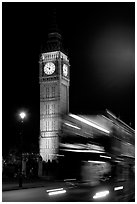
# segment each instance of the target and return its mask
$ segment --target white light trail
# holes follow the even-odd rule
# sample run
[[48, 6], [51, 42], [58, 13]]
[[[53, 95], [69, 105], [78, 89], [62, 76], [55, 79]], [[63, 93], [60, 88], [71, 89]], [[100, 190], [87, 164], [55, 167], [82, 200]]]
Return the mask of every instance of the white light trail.
[[76, 149], [61, 149], [64, 151], [69, 151], [76, 152], [80, 152], [93, 153], [105, 153], [100, 151], [94, 150], [84, 150], [80, 149], [82, 150]]
[[56, 191], [63, 190], [63, 188], [62, 188], [58, 188], [56, 189], [52, 189], [46, 191], [48, 192]]
[[79, 116], [73, 114], [69, 114], [70, 116], [82, 122], [84, 122], [84, 123], [89, 125], [95, 128], [104, 132], [108, 134], [110, 133], [110, 131], [103, 128], [99, 126], [98, 125], [91, 122]]
[[115, 187], [114, 190], [115, 191], [123, 189], [123, 186], [118, 186], [120, 187]]
[[99, 198], [104, 197], [109, 194], [109, 193], [108, 189], [107, 191], [97, 192], [93, 197], [93, 199], [95, 199]]
[[120, 122], [131, 130], [135, 133], [135, 130], [133, 129], [128, 125], [124, 122], [118, 118], [113, 114], [109, 111], [107, 110], [106, 110], [108, 114], [112, 116], [112, 117]]
[[102, 164], [106, 162], [100, 161], [94, 161], [88, 160], [88, 162], [100, 164]]
[[73, 181], [77, 179], [75, 179], [64, 179], [64, 181]]
[[49, 192], [48, 194], [49, 196], [54, 195], [66, 193], [66, 190], [59, 190], [61, 191], [57, 191]]
[[111, 159], [111, 157], [102, 155], [100, 155], [100, 157], [105, 158]]
[[79, 149], [83, 149], [85, 147], [80, 146], [82, 145], [76, 144], [68, 144], [70, 143], [66, 144], [60, 143], [60, 146], [63, 147], [70, 148]]
[[111, 111], [106, 110], [109, 115], [111, 115], [115, 120], [117, 117], [115, 115], [110, 112]]
[[80, 129], [80, 128], [69, 123], [65, 123], [66, 125], [72, 127], [76, 129]]

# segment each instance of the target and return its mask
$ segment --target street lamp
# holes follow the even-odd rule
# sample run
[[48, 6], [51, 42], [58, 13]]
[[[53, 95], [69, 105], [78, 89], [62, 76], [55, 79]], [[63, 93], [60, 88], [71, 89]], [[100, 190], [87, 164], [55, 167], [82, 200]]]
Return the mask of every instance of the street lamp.
[[19, 115], [22, 120], [23, 122], [23, 120], [26, 116], [26, 113], [25, 112], [21, 112]]
[[26, 116], [26, 113], [25, 112], [21, 112], [20, 111], [19, 116], [21, 120], [21, 124], [20, 139], [20, 161], [21, 159], [20, 163], [19, 176], [19, 187], [22, 187], [22, 141], [23, 127], [23, 123]]

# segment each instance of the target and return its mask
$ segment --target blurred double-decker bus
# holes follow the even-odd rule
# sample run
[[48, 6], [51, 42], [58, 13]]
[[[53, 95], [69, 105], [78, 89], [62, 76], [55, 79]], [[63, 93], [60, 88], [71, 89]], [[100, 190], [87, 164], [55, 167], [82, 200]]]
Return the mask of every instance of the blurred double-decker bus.
[[[59, 159], [59, 163], [60, 167], [59, 174], [60, 179], [64, 179], [67, 183], [71, 184], [76, 187], [84, 189], [86, 188], [90, 189], [101, 188], [108, 189], [108, 193], [104, 196], [110, 201], [129, 201], [134, 199], [135, 191], [135, 131], [129, 126], [108, 111], [104, 114], [89, 116], [69, 114], [63, 118], [61, 131], [60, 138]], [[97, 198], [93, 194], [94, 199], [98, 199], [98, 195]]]

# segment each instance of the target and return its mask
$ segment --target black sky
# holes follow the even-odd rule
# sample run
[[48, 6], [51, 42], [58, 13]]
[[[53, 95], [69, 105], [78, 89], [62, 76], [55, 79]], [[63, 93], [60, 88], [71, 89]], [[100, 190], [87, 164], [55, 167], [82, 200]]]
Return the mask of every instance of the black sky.
[[37, 144], [39, 132], [39, 67], [38, 62], [41, 49], [44, 45], [47, 39], [47, 35], [50, 27], [52, 9], [56, 8], [58, 26], [62, 35], [64, 46], [68, 53], [70, 61], [70, 112], [78, 114], [91, 114], [109, 109], [118, 116], [125, 122], [130, 123], [134, 129], [135, 121], [135, 59], [134, 55], [135, 51], [135, 7], [135, 3], [117, 3], [108, 2], [96, 3], [90, 2], [86, 3], [80, 2], [74, 3], [65, 3], [61, 2], [55, 3], [38, 3], [2, 3], [2, 93], [3, 151], [5, 153], [11, 145], [16, 145], [18, 138], [19, 123], [17, 115], [19, 110], [23, 107], [28, 113], [28, 118], [24, 125], [25, 137], [24, 141], [26, 148], [30, 148], [31, 143]]

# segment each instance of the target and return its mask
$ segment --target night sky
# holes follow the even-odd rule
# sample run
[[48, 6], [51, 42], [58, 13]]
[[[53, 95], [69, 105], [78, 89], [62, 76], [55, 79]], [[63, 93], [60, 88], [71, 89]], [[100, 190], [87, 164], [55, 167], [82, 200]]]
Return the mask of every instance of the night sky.
[[63, 40], [64, 47], [68, 54], [70, 62], [70, 112], [77, 114], [93, 114], [102, 112], [107, 108], [122, 120], [134, 128], [135, 124], [135, 32], [135, 3], [117, 3], [108, 2], [97, 3], [90, 2], [86, 3], [80, 2], [73, 2], [65, 3], [61, 2], [55, 3], [35, 3], [3, 3], [2, 6], [2, 114], [3, 154], [6, 154], [10, 148], [18, 146], [19, 140], [19, 132], [20, 126], [18, 114], [22, 108], [27, 111], [28, 116], [24, 123], [24, 147], [26, 151], [38, 146], [40, 106], [39, 101], [40, 94], [39, 89], [39, 56], [42, 48], [45, 44], [51, 23], [52, 10], [55, 8], [57, 13], [56, 18]]

